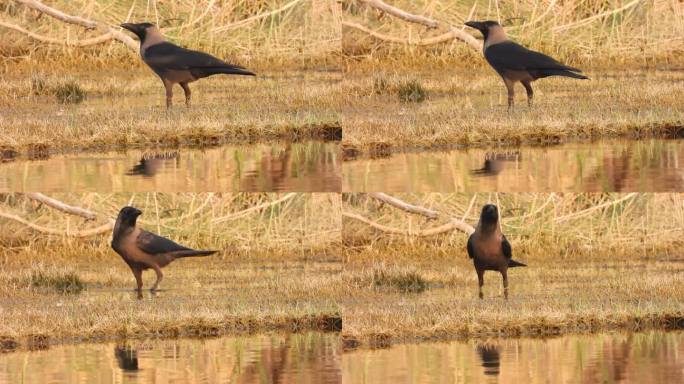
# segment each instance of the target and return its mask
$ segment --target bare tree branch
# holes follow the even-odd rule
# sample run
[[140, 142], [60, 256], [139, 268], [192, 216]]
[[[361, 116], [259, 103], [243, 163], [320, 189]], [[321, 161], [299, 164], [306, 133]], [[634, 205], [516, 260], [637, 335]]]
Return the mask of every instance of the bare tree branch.
[[384, 193], [375, 192], [367, 194], [375, 199], [383, 202], [408, 212], [425, 216], [431, 219], [436, 219], [439, 217], [439, 213], [433, 210], [428, 209], [420, 206], [412, 205], [394, 197], [388, 195]]

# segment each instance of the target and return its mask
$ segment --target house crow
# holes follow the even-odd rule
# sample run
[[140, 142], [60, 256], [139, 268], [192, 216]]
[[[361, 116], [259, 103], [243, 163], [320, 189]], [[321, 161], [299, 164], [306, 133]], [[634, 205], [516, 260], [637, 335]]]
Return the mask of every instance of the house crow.
[[510, 244], [502, 233], [500, 227], [498, 210], [495, 205], [487, 204], [482, 209], [479, 222], [474, 233], [470, 235], [467, 244], [467, 250], [469, 257], [473, 259], [474, 265], [478, 276], [479, 290], [479, 298], [483, 298], [482, 288], [484, 283], [484, 271], [489, 270], [499, 271], [502, 274], [505, 298], [508, 299], [508, 286], [507, 269], [510, 267], [519, 267], [526, 266], [525, 264], [512, 260], [512, 249]]
[[150, 268], [155, 271], [157, 278], [151, 290], [155, 292], [163, 277], [162, 268], [178, 258], [197, 256], [207, 256], [218, 252], [211, 250], [194, 250], [180, 245], [170, 240], [136, 227], [136, 220], [143, 212], [133, 207], [124, 207], [120, 211], [116, 220], [113, 232], [112, 247], [124, 260], [131, 269], [135, 277], [137, 285], [138, 297], [142, 297], [142, 271]]
[[172, 106], [173, 84], [179, 84], [183, 88], [186, 100], [186, 105], [190, 107], [191, 93], [188, 83], [216, 74], [230, 74], [254, 76], [256, 75], [242, 67], [230, 64], [208, 54], [183, 48], [165, 41], [158, 28], [150, 23], [143, 23], [137, 24], [125, 23], [120, 26], [132, 32], [140, 39], [140, 53], [143, 60], [161, 79], [166, 89], [166, 104], [168, 109]]
[[521, 82], [526, 89], [528, 100], [528, 105], [532, 106], [533, 93], [531, 82], [549, 76], [562, 76], [580, 79], [589, 79], [585, 76], [576, 72], [583, 72], [579, 69], [567, 66], [544, 54], [526, 49], [526, 48], [507, 39], [504, 29], [496, 21], [469, 21], [464, 24], [478, 30], [484, 35], [484, 44], [483, 49], [486, 60], [502, 78], [508, 90], [508, 104], [509, 110], [514, 104], [514, 86], [516, 82]]

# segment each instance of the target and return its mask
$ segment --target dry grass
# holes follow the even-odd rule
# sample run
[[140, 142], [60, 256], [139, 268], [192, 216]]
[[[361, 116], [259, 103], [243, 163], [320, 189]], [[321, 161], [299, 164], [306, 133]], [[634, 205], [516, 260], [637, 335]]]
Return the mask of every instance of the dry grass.
[[[121, 337], [208, 335], [264, 331], [279, 329], [293, 331], [308, 329], [339, 330], [341, 323], [337, 302], [341, 289], [339, 254], [340, 199], [338, 194], [303, 194], [278, 205], [223, 222], [213, 220], [273, 199], [274, 195], [260, 194], [211, 195], [207, 194], [146, 194], [136, 195], [133, 203], [144, 211], [141, 226], [189, 246], [223, 250], [213, 257], [182, 259], [167, 267], [159, 294], [153, 296], [146, 292], [143, 301], [135, 300], [133, 276], [127, 266], [109, 247], [110, 233], [81, 240], [63, 236], [46, 236], [9, 221], [2, 219], [0, 266], [3, 271], [0, 281], [0, 312], [4, 320], [0, 328], [0, 339], [18, 347], [37, 337], [55, 341], [66, 339], [76, 340]], [[52, 228], [81, 228], [95, 226], [35, 204], [19, 195], [4, 195], [2, 199], [2, 210], [15, 212], [35, 223]], [[77, 203], [104, 214], [110, 214], [130, 200], [132, 195], [87, 195], [55, 195], [72, 204]], [[82, 290], [70, 289], [71, 294], [64, 294], [65, 281], [82, 284]], [[148, 289], [152, 276], [147, 273], [142, 276]]]
[[[532, 48], [552, 55], [572, 64], [620, 66], [633, 68], [648, 65], [678, 64], [684, 50], [684, 25], [681, 21], [684, 16], [684, 5], [679, 2], [669, 2], [657, 0], [608, 2], [600, 0], [579, 1], [575, 0], [559, 2], [553, 0], [535, 1], [524, 0], [484, 2], [440, 0], [394, 0], [390, 4], [412, 13], [423, 15], [464, 30], [480, 38], [479, 33], [462, 25], [467, 20], [498, 20], [505, 28], [512, 39]], [[445, 68], [469, 66], [480, 61], [480, 54], [459, 41], [443, 44], [420, 47], [386, 43], [346, 26], [343, 30], [343, 51], [349, 59], [349, 66], [370, 69], [380, 66], [409, 69], [430, 67]], [[407, 23], [390, 16], [382, 15], [377, 11], [353, 1], [344, 1], [344, 18], [382, 34], [416, 41], [447, 33], [445, 26], [432, 31], [422, 25]]]
[[193, 105], [189, 110], [185, 107], [182, 89], [176, 87], [174, 108], [168, 113], [165, 108], [163, 86], [157, 77], [146, 68], [132, 72], [68, 72], [69, 79], [87, 94], [87, 100], [79, 104], [59, 104], [52, 91], [66, 80], [60, 71], [44, 71], [7, 76], [0, 86], [0, 138], [3, 147], [19, 152], [29, 152], [37, 147], [52, 151], [72, 149], [99, 149], [106, 147], [212, 145], [224, 142], [263, 141], [280, 139], [297, 140], [316, 138], [333, 139], [340, 137], [339, 72], [263, 72], [256, 78], [217, 76], [193, 84]]
[[[639, 329], [651, 327], [666, 328], [681, 327], [684, 320], [684, 259], [681, 236], [684, 225], [684, 201], [681, 194], [643, 194], [590, 212], [586, 209], [626, 196], [617, 194], [479, 194], [466, 218], [469, 223], [476, 224], [480, 206], [488, 201], [498, 204], [502, 211], [504, 232], [512, 243], [514, 259], [527, 263], [529, 267], [510, 269], [511, 299], [503, 301], [500, 275], [492, 272], [485, 274], [485, 300], [477, 299], [477, 277], [465, 251], [466, 235], [459, 232], [428, 238], [388, 236], [351, 220], [344, 220], [345, 266], [343, 274], [347, 295], [343, 301], [344, 335], [349, 345], [381, 346], [396, 342], [437, 338], [537, 335], [595, 331], [616, 328]], [[345, 209], [360, 213], [382, 224], [398, 228], [425, 228], [439, 225], [443, 219], [433, 223], [378, 204], [362, 195], [346, 195]], [[461, 218], [467, 210], [473, 195], [457, 194], [426, 194], [422, 195], [397, 195], [409, 202], [422, 205]], [[405, 294], [399, 290], [379, 289], [367, 277], [379, 268], [392, 273], [410, 270], [429, 287], [422, 293]]]
[[[535, 86], [536, 94], [535, 105], [529, 109], [523, 87], [517, 88], [516, 107], [511, 113], [507, 112], [505, 88], [500, 78], [488, 67], [469, 72], [459, 71], [421, 72], [385, 71], [373, 74], [347, 73], [341, 90], [345, 97], [343, 113], [344, 123], [344, 143], [347, 151], [368, 152], [395, 150], [408, 147], [435, 147], [455, 145], [464, 147], [530, 143], [555, 143], [573, 140], [618, 137], [670, 136], [680, 134], [684, 123], [684, 113], [680, 107], [684, 92], [684, 75], [676, 71], [587, 71], [592, 80], [582, 81], [552, 78], [540, 80]], [[419, 104], [404, 102], [391, 90], [407, 79], [418, 80], [428, 95], [428, 100]], [[385, 92], [378, 92], [378, 83], [384, 84]]]
[[[143, 2], [100, 0], [86, 0], [72, 1], [60, 0], [47, 3], [67, 13], [87, 18], [112, 26], [117, 26], [123, 22], [151, 22], [160, 26], [167, 39], [177, 44], [206, 51], [230, 61], [235, 61], [255, 69], [327, 66], [334, 62], [340, 47], [340, 12], [337, 3], [321, 0], [260, 0], [256, 1], [234, 0], [217, 2], [213, 0], [161, 2]], [[11, 71], [13, 63], [48, 65], [54, 68], [67, 68], [86, 64], [90, 67], [113, 67], [127, 68], [137, 64], [139, 58], [120, 42], [112, 42], [84, 48], [72, 48], [60, 45], [49, 45], [33, 40], [19, 33], [2, 28], [0, 32], [0, 55], [4, 57], [5, 71]], [[66, 40], [67, 36], [73, 41], [98, 36], [102, 31], [86, 31], [81, 27], [63, 23], [46, 16], [36, 18], [35, 12], [14, 2], [0, 3], [0, 19], [18, 25], [40, 35]], [[251, 22], [236, 24], [249, 18], [253, 18]], [[268, 16], [272, 11], [283, 10]]]

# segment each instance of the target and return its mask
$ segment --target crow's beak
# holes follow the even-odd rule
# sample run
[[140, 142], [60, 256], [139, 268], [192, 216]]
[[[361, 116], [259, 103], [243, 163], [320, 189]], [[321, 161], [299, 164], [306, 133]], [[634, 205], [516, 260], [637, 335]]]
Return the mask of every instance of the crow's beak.
[[134, 26], [132, 24], [128, 23], [124, 23], [119, 26], [121, 27], [128, 30], [132, 32], [134, 32]]
[[474, 21], [471, 21], [464, 23], [464, 25], [481, 31], [483, 28], [483, 24], [479, 22]]

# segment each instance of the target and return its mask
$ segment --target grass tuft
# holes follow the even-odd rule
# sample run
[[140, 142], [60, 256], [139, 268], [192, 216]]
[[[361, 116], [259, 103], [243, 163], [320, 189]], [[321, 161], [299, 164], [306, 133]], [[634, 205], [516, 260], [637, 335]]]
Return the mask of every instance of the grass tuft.
[[372, 278], [374, 287], [387, 287], [408, 293], [419, 293], [425, 291], [428, 287], [428, 283], [417, 270], [394, 267], [388, 268], [383, 265], [374, 268]]
[[419, 81], [415, 80], [408, 80], [398, 85], [397, 92], [400, 100], [404, 102], [411, 102], [418, 103], [422, 102], [426, 100], [428, 95], [427, 90], [423, 87]]
[[56, 86], [54, 92], [58, 102], [64, 104], [78, 104], [82, 102], [85, 98], [86, 94], [85, 90], [78, 84], [75, 81], [71, 80]]
[[39, 269], [32, 272], [30, 278], [30, 284], [32, 288], [45, 289], [52, 290], [64, 294], [76, 294], [80, 293], [85, 289], [86, 285], [74, 271], [55, 271]]

